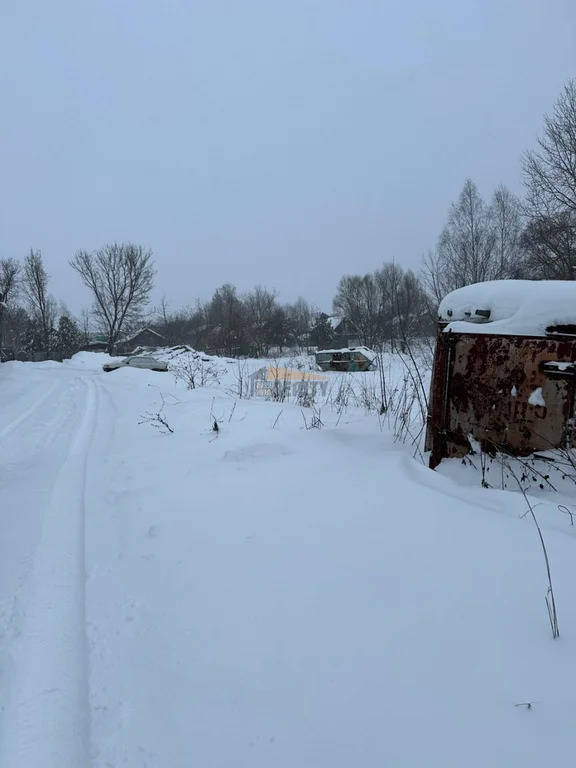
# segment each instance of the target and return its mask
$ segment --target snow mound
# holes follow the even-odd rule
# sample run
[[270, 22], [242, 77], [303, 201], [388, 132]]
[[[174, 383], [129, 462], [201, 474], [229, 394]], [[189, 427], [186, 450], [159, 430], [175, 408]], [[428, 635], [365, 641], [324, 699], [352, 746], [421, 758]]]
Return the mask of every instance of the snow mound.
[[571, 332], [562, 326], [572, 326], [572, 335], [576, 332], [576, 281], [549, 281], [503, 280], [479, 283], [459, 288], [446, 296], [439, 306], [439, 321], [448, 323], [445, 332], [499, 334], [503, 335], [546, 336], [552, 333]]
[[115, 360], [121, 359], [123, 358], [113, 357], [103, 352], [81, 351], [72, 356], [72, 358], [64, 360], [64, 365], [70, 365], [76, 368], [80, 367], [85, 368], [88, 370], [97, 370], [101, 369], [102, 365]]
[[173, 347], [168, 347], [150, 350], [146, 348], [139, 348], [135, 351], [136, 355], [151, 355], [155, 358], [168, 364], [168, 369], [177, 375], [182, 374], [186, 376], [189, 372], [204, 370], [212, 378], [218, 379], [226, 374], [228, 370], [227, 365], [234, 363], [234, 361], [200, 352], [187, 345], [178, 345]]
[[226, 450], [223, 456], [224, 460], [238, 463], [253, 462], [274, 458], [282, 457], [291, 454], [290, 449], [283, 445], [261, 442], [255, 442], [238, 449]]

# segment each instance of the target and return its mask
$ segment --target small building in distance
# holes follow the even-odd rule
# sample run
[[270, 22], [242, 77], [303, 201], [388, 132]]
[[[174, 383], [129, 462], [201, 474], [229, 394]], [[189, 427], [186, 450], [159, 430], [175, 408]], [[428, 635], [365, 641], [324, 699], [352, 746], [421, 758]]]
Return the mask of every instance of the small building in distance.
[[96, 334], [91, 336], [88, 342], [87, 342], [80, 347], [79, 351], [104, 352], [107, 350], [107, 337], [104, 335], [100, 335]]
[[136, 349], [140, 347], [148, 349], [154, 349], [160, 347], [165, 346], [167, 342], [164, 336], [149, 328], [143, 328], [129, 336], [121, 339], [115, 344], [115, 353], [118, 355], [126, 355], [131, 353]]

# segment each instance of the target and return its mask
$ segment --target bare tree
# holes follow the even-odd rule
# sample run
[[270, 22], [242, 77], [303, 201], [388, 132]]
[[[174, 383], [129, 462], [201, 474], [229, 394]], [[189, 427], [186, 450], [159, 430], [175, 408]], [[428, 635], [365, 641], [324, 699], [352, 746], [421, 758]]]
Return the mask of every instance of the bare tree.
[[310, 305], [308, 301], [302, 297], [298, 297], [298, 299], [293, 303], [285, 305], [284, 309], [289, 338], [291, 339], [291, 343], [296, 346], [308, 346], [311, 341], [310, 336], [312, 329], [315, 325], [315, 321], [318, 314], [318, 310]]
[[159, 305], [153, 309], [154, 320], [153, 321], [156, 326], [166, 328], [169, 322], [170, 314], [170, 303], [165, 295], [162, 295]]
[[576, 279], [576, 79], [571, 79], [564, 88], [551, 114], [544, 117], [544, 133], [538, 140], [538, 149], [525, 152], [523, 159], [524, 181], [527, 189], [526, 208], [531, 219], [522, 236], [522, 244], [525, 250], [527, 265], [536, 279]]
[[396, 303], [394, 316], [393, 335], [395, 341], [398, 337], [405, 342], [409, 339], [422, 336], [430, 333], [434, 327], [430, 322], [425, 292], [421, 283], [417, 276], [412, 270], [408, 269], [401, 274], [401, 278], [396, 289]]
[[384, 264], [381, 268], [374, 273], [374, 280], [378, 288], [379, 294], [379, 331], [380, 337], [379, 341], [383, 341], [385, 338], [393, 341], [397, 324], [396, 318], [399, 313], [398, 301], [400, 289], [404, 278], [404, 272], [402, 268], [394, 263], [389, 262]]
[[40, 251], [31, 250], [24, 260], [22, 287], [30, 308], [31, 315], [40, 328], [43, 351], [49, 353], [52, 347], [52, 340], [58, 309], [56, 301], [48, 292], [48, 283], [49, 277], [46, 271]]
[[524, 268], [527, 276], [532, 279], [576, 280], [576, 215], [566, 210], [564, 213], [557, 213], [553, 217], [543, 216], [532, 219], [526, 227], [521, 236], [520, 241], [524, 251]]
[[427, 320], [427, 307], [425, 291], [419, 279], [411, 269], [405, 270], [397, 264], [389, 262], [374, 273], [374, 278], [379, 288], [380, 293], [381, 331], [381, 340], [389, 339], [393, 345], [397, 338], [405, 340], [409, 337], [419, 336], [429, 331], [429, 324]]
[[238, 296], [236, 287], [228, 282], [215, 291], [210, 301], [206, 313], [210, 334], [210, 341], [214, 350], [229, 356], [240, 355], [245, 348], [246, 340], [245, 333], [246, 321], [244, 304]]
[[81, 308], [79, 319], [78, 321], [80, 330], [81, 344], [86, 345], [91, 341], [92, 335], [92, 315], [89, 309], [85, 308]]
[[457, 202], [451, 205], [447, 223], [442, 232], [435, 250], [431, 250], [424, 256], [421, 273], [424, 286], [432, 301], [439, 303], [446, 294], [464, 285], [492, 280], [505, 279], [512, 276], [512, 268], [516, 269], [517, 243], [519, 236], [519, 215], [518, 204], [514, 196], [503, 187], [499, 187], [490, 206], [486, 206], [472, 180], [467, 179]]
[[426, 299], [425, 292], [417, 276], [410, 270], [405, 271], [394, 263], [386, 263], [373, 273], [362, 276], [345, 275], [340, 281], [334, 303], [334, 311], [344, 316], [368, 346], [377, 347], [386, 340], [394, 341], [397, 337], [415, 336], [427, 331], [422, 322], [426, 315]]
[[208, 310], [207, 305], [197, 299], [194, 306], [185, 308], [168, 315], [166, 322], [162, 327], [162, 333], [168, 339], [170, 344], [188, 344], [196, 349], [205, 347], [209, 343], [210, 327], [208, 320]]
[[28, 314], [24, 308], [10, 303], [5, 311], [2, 321], [3, 325], [3, 337], [4, 343], [7, 348], [11, 348], [11, 352], [15, 355], [19, 355], [26, 343], [26, 336], [31, 322]]
[[243, 298], [247, 326], [246, 331], [251, 345], [253, 345], [256, 356], [266, 356], [275, 340], [275, 322], [279, 307], [277, 301], [277, 292], [257, 285], [253, 290], [247, 293]]
[[15, 294], [18, 288], [21, 268], [19, 263], [16, 259], [10, 258], [0, 259], [0, 354], [4, 341], [4, 331], [6, 320], [6, 315], [9, 309], [9, 305]]
[[21, 272], [21, 267], [18, 261], [13, 258], [0, 259], [0, 294], [4, 303], [8, 304], [10, 300], [15, 294], [19, 284], [19, 280]]
[[544, 134], [538, 140], [538, 149], [527, 151], [523, 158], [524, 179], [527, 189], [527, 204], [532, 215], [553, 217], [568, 210], [576, 215], [576, 79], [571, 79], [567, 83], [555, 105], [552, 115], [546, 115], [544, 119]]
[[431, 316], [435, 316], [437, 308], [442, 300], [453, 288], [452, 276], [444, 272], [442, 261], [437, 250], [430, 248], [422, 258], [421, 270], [420, 272], [422, 284], [425, 286], [426, 293], [429, 298], [428, 305], [428, 310]]
[[149, 300], [149, 296], [153, 287], [155, 272], [152, 259], [152, 252], [139, 245], [113, 243], [93, 252], [79, 251], [69, 263], [77, 271], [85, 285], [92, 292], [94, 316], [107, 335], [107, 351], [111, 354], [124, 326], [138, 319]]
[[363, 276], [353, 275], [344, 275], [339, 282], [336, 295], [333, 301], [334, 312], [343, 315], [356, 331], [363, 342], [369, 346], [374, 346], [382, 340], [382, 295], [374, 275], [368, 274]]
[[455, 280], [462, 285], [479, 282], [496, 277], [499, 270], [499, 264], [494, 262], [495, 239], [490, 223], [490, 216], [474, 182], [468, 178], [457, 202], [451, 206], [447, 224], [440, 236], [439, 249]]
[[522, 210], [520, 201], [505, 185], [499, 185], [494, 193], [489, 211], [489, 215], [494, 236], [493, 271], [501, 278], [519, 278], [524, 276], [522, 272], [522, 253], [520, 241], [520, 237], [522, 230]]

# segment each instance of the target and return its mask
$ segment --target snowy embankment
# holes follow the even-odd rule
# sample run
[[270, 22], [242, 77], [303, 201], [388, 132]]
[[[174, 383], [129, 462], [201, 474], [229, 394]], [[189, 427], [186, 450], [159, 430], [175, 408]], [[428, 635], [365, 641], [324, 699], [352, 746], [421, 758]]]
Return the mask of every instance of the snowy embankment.
[[[568, 516], [558, 513], [555, 495], [540, 496], [537, 510], [550, 555], [560, 622], [560, 640], [551, 640], [544, 599], [547, 582], [539, 541], [521, 494], [482, 489], [467, 467], [454, 480], [414, 459], [415, 446], [394, 439], [395, 419], [366, 406], [362, 392], [379, 392], [379, 373], [334, 377], [311, 409], [290, 398], [280, 402], [238, 398], [238, 383], [264, 364], [214, 360], [215, 374], [194, 391], [170, 374], [125, 369], [102, 374], [103, 355], [82, 355], [64, 364], [6, 364], [0, 367], [1, 404], [3, 500], [0, 516], [0, 651], [2, 726], [0, 765], [29, 768], [229, 766], [235, 768], [314, 766], [474, 767], [565, 765], [572, 756], [576, 674], [576, 622], [571, 607], [576, 568], [576, 538]], [[400, 394], [406, 367], [389, 358], [388, 392]], [[323, 428], [306, 429], [316, 408]], [[282, 361], [282, 365], [307, 368], [303, 361]], [[346, 400], [342, 382], [355, 382]], [[173, 433], [155, 419], [159, 413]]]

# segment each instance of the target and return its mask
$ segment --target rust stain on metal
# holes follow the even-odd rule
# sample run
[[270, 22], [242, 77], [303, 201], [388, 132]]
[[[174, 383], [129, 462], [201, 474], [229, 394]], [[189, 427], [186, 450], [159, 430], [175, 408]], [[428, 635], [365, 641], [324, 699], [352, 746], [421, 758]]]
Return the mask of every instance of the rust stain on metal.
[[574, 409], [574, 370], [552, 373], [544, 368], [545, 362], [570, 363], [576, 359], [576, 341], [568, 339], [444, 333], [441, 326], [438, 335], [432, 381], [426, 440], [426, 447], [431, 453], [430, 466], [435, 467], [444, 458], [465, 456], [470, 450], [469, 435], [476, 439], [487, 452], [503, 450], [512, 455], [521, 456], [575, 442], [573, 431], [567, 432]]

